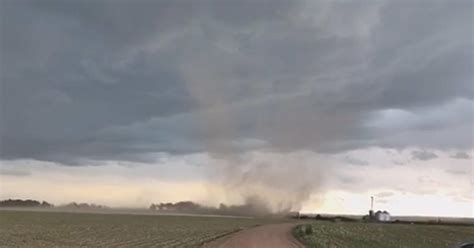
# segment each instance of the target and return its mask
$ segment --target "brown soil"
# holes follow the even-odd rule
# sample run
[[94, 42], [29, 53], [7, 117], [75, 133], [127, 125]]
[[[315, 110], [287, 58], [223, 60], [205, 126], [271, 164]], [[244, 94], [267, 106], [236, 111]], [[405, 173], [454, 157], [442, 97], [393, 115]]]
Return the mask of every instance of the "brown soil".
[[278, 224], [266, 225], [248, 229], [241, 231], [206, 244], [202, 247], [209, 248], [303, 248], [304, 246], [293, 237], [291, 233], [292, 228], [297, 224], [293, 223], [288, 223], [286, 224]]

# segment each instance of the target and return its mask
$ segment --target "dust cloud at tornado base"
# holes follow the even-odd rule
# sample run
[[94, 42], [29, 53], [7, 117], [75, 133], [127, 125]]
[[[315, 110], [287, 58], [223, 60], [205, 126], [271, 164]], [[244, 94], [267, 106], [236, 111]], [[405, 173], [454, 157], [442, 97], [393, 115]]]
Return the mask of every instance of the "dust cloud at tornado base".
[[[308, 200], [313, 193], [317, 193], [330, 169], [330, 165], [320, 159], [318, 153], [307, 150], [293, 150], [285, 149], [285, 142], [315, 142], [320, 138], [324, 138], [335, 126], [329, 125], [328, 118], [344, 119], [348, 117], [328, 114], [324, 120], [314, 117], [318, 109], [307, 112], [296, 113], [285, 106], [273, 106], [279, 110], [272, 113], [261, 111], [259, 115], [255, 116], [247, 112], [249, 104], [267, 109], [268, 105], [272, 105], [272, 99], [260, 99], [256, 102], [228, 104], [225, 98], [230, 96], [215, 93], [221, 79], [218, 74], [200, 72], [212, 70], [207, 68], [183, 68], [183, 75], [193, 75], [188, 78], [188, 90], [203, 110], [198, 112], [199, 128], [203, 148], [211, 154], [211, 160], [207, 166], [210, 172], [208, 176], [213, 185], [218, 185], [219, 189], [209, 186], [209, 198], [216, 202], [216, 198], [225, 202], [236, 202], [249, 206], [257, 212], [285, 212], [293, 210], [299, 210], [304, 202]], [[284, 120], [278, 117], [278, 112], [285, 112], [291, 115], [304, 116], [311, 119], [310, 125], [293, 123], [297, 118]], [[298, 109], [298, 102], [289, 104]], [[267, 137], [277, 137], [272, 141], [265, 140]], [[250, 123], [242, 123], [242, 121], [251, 119]], [[324, 128], [318, 129], [315, 125], [319, 125]], [[274, 142], [279, 146], [272, 146]]]

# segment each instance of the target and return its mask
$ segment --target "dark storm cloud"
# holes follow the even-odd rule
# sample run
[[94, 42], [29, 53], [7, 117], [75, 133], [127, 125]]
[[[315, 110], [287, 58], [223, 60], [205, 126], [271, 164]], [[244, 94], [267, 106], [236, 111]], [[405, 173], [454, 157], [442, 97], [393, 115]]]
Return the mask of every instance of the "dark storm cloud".
[[425, 161], [435, 159], [439, 157], [435, 154], [435, 153], [427, 151], [413, 151], [411, 154], [413, 159], [416, 160], [421, 160]]
[[457, 152], [457, 153], [449, 157], [452, 157], [450, 158], [461, 159], [471, 159], [471, 157], [468, 153], [464, 152]]
[[305, 149], [327, 152], [338, 151], [369, 146], [451, 148], [472, 148], [473, 98], [473, 22], [471, 1], [366, 2], [362, 3], [283, 1], [100, 1], [1, 1], [1, 120], [1, 157], [6, 159], [29, 158], [73, 163], [83, 159], [112, 159], [147, 160], [147, 154], [158, 152], [180, 153], [240, 151], [265, 147], [285, 151]]
[[30, 176], [32, 173], [30, 171], [20, 170], [10, 169], [4, 168], [0, 168], [0, 175], [7, 176], [22, 177], [26, 176]]
[[354, 165], [365, 166], [369, 165], [369, 162], [355, 158], [350, 156], [346, 156], [344, 159], [344, 162]]

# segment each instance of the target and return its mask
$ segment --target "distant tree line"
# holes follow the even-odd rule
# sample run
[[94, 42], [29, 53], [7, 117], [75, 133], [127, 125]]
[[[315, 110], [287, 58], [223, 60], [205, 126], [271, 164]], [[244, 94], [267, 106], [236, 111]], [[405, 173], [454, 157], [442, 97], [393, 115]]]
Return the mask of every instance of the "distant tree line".
[[248, 216], [260, 216], [272, 214], [270, 210], [266, 205], [259, 202], [247, 202], [246, 204], [238, 205], [231, 205], [221, 204], [217, 207], [204, 206], [194, 202], [190, 201], [182, 201], [174, 203], [169, 202], [167, 203], [151, 204], [149, 209], [153, 211], [173, 213], [205, 214], [227, 215]]
[[54, 205], [45, 201], [40, 202], [35, 200], [27, 199], [28, 200], [16, 199], [7, 199], [9, 200], [4, 200], [0, 201], [0, 207], [32, 207], [51, 208], [55, 207], [56, 208], [63, 209], [82, 209], [86, 210], [99, 209], [109, 209], [109, 207], [102, 205], [97, 204], [81, 203], [72, 202], [64, 205], [56, 206], [56, 207]]
[[95, 204], [82, 203], [70, 202], [72, 203], [67, 203], [69, 204], [59, 206], [58, 208], [71, 209], [109, 209], [109, 207], [103, 205]]
[[151, 204], [150, 208], [151, 210], [166, 211], [175, 212], [175, 211], [179, 212], [182, 211], [199, 211], [197, 210], [205, 211], [205, 207], [202, 207], [202, 206], [191, 201], [179, 201], [181, 202], [171, 203], [172, 202], [167, 203]]
[[45, 201], [39, 202], [39, 201], [27, 199], [28, 200], [14, 199], [10, 199], [6, 200], [0, 201], [0, 207], [42, 207], [47, 208], [54, 207], [54, 205], [49, 203]]

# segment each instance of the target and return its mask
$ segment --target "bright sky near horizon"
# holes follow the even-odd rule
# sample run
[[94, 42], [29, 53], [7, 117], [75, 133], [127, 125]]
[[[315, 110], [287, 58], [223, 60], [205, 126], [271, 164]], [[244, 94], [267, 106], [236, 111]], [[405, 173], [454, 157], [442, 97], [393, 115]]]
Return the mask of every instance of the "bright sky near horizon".
[[467, 0], [364, 1], [210, 0], [137, 0], [60, 1], [2, 0], [0, 7], [0, 198], [30, 198], [50, 201], [57, 204], [78, 201], [124, 207], [146, 207], [153, 202], [191, 200], [206, 204], [241, 203], [253, 195], [263, 199], [275, 210], [289, 207], [309, 212], [365, 214], [370, 206], [370, 196], [375, 196], [377, 209], [387, 210], [396, 215], [424, 215], [474, 217], [474, 2]]

